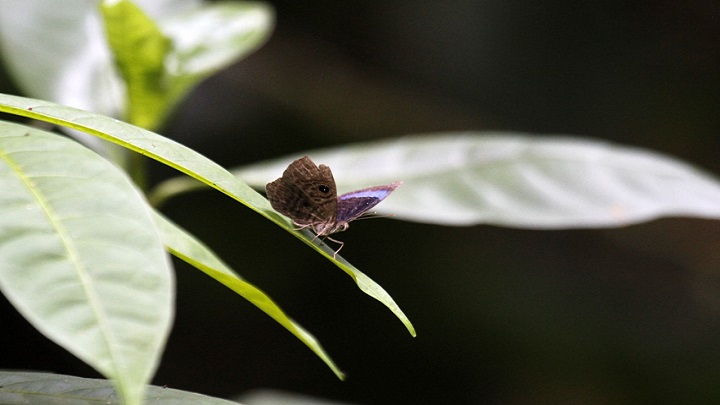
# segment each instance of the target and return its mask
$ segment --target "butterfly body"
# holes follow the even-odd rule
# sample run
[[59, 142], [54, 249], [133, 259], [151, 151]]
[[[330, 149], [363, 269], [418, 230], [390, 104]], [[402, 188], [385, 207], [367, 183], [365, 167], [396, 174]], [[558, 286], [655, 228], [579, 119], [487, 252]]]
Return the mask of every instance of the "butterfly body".
[[309, 228], [319, 236], [325, 236], [346, 230], [351, 222], [364, 214], [383, 200], [399, 186], [402, 182], [396, 182], [389, 185], [372, 187], [363, 189], [337, 196], [336, 185], [330, 168], [325, 165], [317, 166], [306, 156], [291, 163], [280, 178], [266, 185], [266, 190], [269, 201], [274, 209], [290, 218], [294, 224], [301, 228]]

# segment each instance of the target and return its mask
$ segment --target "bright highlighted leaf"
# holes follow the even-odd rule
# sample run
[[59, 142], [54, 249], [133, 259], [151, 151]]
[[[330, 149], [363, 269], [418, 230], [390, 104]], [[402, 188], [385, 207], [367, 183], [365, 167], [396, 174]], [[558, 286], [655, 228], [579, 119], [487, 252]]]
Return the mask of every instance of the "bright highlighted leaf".
[[104, 17], [106, 36], [114, 57], [115, 64], [123, 77], [127, 93], [127, 107], [126, 116], [128, 121], [143, 128], [156, 128], [163, 119], [170, 104], [167, 98], [171, 82], [165, 70], [165, 60], [171, 48], [171, 41], [161, 33], [154, 23], [140, 8], [130, 1], [120, 1], [116, 2], [103, 2], [101, 7]]
[[66, 138], [15, 124], [0, 122], [0, 269], [0, 289], [26, 319], [45, 335], [114, 381], [127, 404], [138, 404], [145, 386], [155, 371], [172, 321], [174, 292], [174, 279], [168, 259], [148, 206], [139, 192], [123, 172], [93, 152]]
[[[150, 103], [152, 112], [133, 123], [160, 122], [185, 94], [202, 80], [246, 56], [266, 42], [273, 28], [273, 10], [269, 5], [259, 2], [210, 2], [198, 0], [136, 0], [132, 2], [140, 8], [129, 12], [126, 4], [112, 6], [126, 1], [44, 0], [25, 0], [21, 1], [0, 1], [0, 46], [3, 51], [3, 61], [18, 86], [29, 96], [79, 108], [114, 117], [122, 117], [127, 106], [126, 85], [132, 86], [143, 103]], [[115, 68], [116, 59], [127, 69], [129, 63], [138, 63], [131, 75], [122, 80]], [[159, 37], [153, 33], [157, 28], [172, 44], [167, 54], [162, 56], [164, 50], [156, 48]], [[151, 78], [142, 74], [157, 75], [163, 82], [153, 84], [145, 92], [136, 85]], [[132, 55], [143, 38], [154, 44], [141, 55]], [[112, 38], [106, 38], [102, 11], [108, 11]], [[158, 71], [158, 58], [162, 58], [164, 72]], [[142, 21], [146, 13], [151, 20]]]
[[43, 101], [7, 95], [0, 95], [0, 110], [64, 126], [89, 133], [137, 152], [174, 168], [215, 189], [222, 192], [240, 202], [278, 225], [335, 263], [354, 278], [362, 290], [388, 307], [404, 324], [413, 337], [415, 333], [412, 324], [388, 294], [379, 286], [339, 256], [333, 258], [334, 251], [321, 242], [308, 232], [298, 232], [288, 219], [276, 213], [264, 197], [220, 166], [187, 147], [149, 131], [103, 116]]
[[105, 31], [115, 63], [122, 75], [127, 92], [127, 120], [141, 128], [156, 129], [178, 102], [199, 82], [245, 56], [263, 44], [268, 37], [273, 25], [272, 11], [266, 4], [254, 2], [226, 2], [210, 4], [184, 9], [179, 13], [165, 13], [153, 19], [131, 0], [102, 2]]

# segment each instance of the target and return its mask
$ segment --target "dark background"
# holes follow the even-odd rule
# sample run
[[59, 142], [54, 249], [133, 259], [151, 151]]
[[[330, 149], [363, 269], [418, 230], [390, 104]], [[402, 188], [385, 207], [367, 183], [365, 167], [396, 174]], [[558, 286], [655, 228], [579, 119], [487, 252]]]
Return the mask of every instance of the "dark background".
[[[280, 229], [219, 193], [204, 191], [175, 198], [162, 211], [205, 241], [243, 276], [270, 294], [293, 318], [314, 334], [350, 378], [340, 383], [316, 356], [266, 315], [203, 274], [178, 262], [177, 320], [154, 384], [226, 397], [262, 388], [287, 390], [337, 400], [366, 404], [442, 403], [466, 404], [487, 403], [503, 404], [570, 403], [605, 404], [710, 403], [720, 402], [720, 226], [717, 221], [674, 218], [614, 230], [530, 231], [489, 226], [445, 227], [389, 220], [361, 221], [341, 236], [344, 256], [386, 289], [415, 324], [419, 336], [414, 340], [387, 309], [359, 291], [344, 273]], [[720, 174], [720, 3], [708, 0], [683, 1], [667, 1], [423, 2], [276, 1], [277, 29], [269, 43], [245, 60], [206, 81], [183, 104], [162, 132], [229, 167], [306, 149], [407, 134], [454, 130], [501, 130], [586, 136], [661, 151]], [[0, 309], [0, 368], [42, 370], [85, 376], [97, 374], [32, 329], [3, 299]], [[157, 165], [151, 165], [156, 181], [171, 174]], [[2, 91], [14, 91], [5, 78]]]

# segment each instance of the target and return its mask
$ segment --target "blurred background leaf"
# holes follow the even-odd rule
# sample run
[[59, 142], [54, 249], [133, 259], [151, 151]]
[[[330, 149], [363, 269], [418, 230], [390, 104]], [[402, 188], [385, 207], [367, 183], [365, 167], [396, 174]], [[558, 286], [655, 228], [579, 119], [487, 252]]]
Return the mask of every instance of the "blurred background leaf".
[[[6, 405], [34, 404], [39, 405], [90, 405], [100, 403], [111, 405], [121, 405], [120, 400], [112, 384], [108, 380], [90, 379], [64, 375], [34, 372], [0, 372], [0, 401]], [[145, 404], [162, 405], [168, 404], [177, 405], [231, 405], [236, 403], [193, 393], [185, 392], [164, 387], [148, 386], [145, 396]]]
[[[266, 41], [273, 27], [273, 12], [265, 3], [231, 2], [208, 4], [195, 0], [124, 1], [115, 2], [72, 0], [63, 0], [60, 7], [57, 2], [45, 0], [1, 0], [0, 5], [0, 44], [3, 60], [16, 85], [28, 96], [127, 120], [148, 129], [157, 129], [180, 100], [199, 82], [249, 54]], [[120, 159], [116, 148], [110, 148], [95, 138], [76, 132], [71, 133], [102, 153]], [[158, 42], [166, 45], [157, 47]]]
[[566, 137], [541, 137], [509, 133], [447, 133], [432, 135], [419, 135], [371, 143], [357, 144], [331, 149], [300, 152], [291, 156], [238, 169], [233, 173], [259, 190], [279, 175], [290, 162], [302, 155], [308, 155], [318, 163], [330, 165], [343, 193], [361, 188], [403, 180], [403, 186], [377, 208], [378, 212], [389, 213], [400, 219], [447, 225], [471, 225], [482, 224], [543, 229], [622, 226], [666, 216], [684, 216], [720, 219], [720, 182], [683, 162], [654, 152], [586, 139]]

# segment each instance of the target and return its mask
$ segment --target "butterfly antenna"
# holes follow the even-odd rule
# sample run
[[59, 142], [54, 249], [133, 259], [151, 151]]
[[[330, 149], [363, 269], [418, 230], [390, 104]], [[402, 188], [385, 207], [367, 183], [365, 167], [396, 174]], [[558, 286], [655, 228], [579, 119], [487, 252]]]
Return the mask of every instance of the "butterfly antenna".
[[395, 214], [379, 214], [376, 212], [370, 212], [362, 215], [355, 220], [366, 219], [386, 218], [395, 217]]

